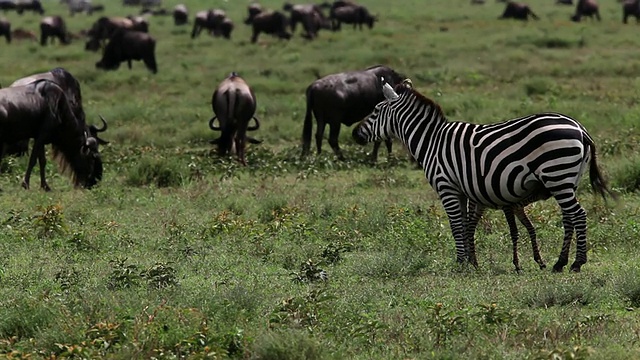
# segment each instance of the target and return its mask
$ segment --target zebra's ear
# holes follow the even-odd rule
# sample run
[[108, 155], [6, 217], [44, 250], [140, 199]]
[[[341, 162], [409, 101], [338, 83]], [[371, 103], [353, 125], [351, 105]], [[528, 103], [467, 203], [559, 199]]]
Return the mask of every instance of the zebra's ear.
[[397, 99], [399, 97], [398, 95], [391, 86], [387, 83], [383, 77], [381, 79], [382, 85], [383, 83], [382, 90], [385, 97], [388, 101]]

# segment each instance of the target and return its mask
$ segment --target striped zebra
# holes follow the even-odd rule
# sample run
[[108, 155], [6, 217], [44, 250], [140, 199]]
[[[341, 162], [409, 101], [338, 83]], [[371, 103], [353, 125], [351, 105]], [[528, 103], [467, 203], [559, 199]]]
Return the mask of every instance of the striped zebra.
[[559, 272], [567, 265], [571, 241], [575, 230], [577, 241], [576, 258], [570, 269], [577, 272], [587, 261], [587, 235], [586, 212], [576, 199], [576, 189], [583, 174], [588, 166], [591, 187], [605, 199], [607, 194], [615, 198], [607, 186], [597, 164], [595, 144], [583, 126], [570, 117], [557, 113], [541, 113], [497, 123], [485, 125], [448, 121], [439, 105], [408, 86], [402, 84], [393, 89], [386, 83], [384, 89], [386, 100], [377, 105], [371, 115], [353, 130], [353, 138], [360, 144], [395, 137], [402, 141], [414, 157], [422, 165], [427, 179], [439, 196], [447, 214], [456, 246], [456, 256], [459, 263], [466, 261], [477, 267], [474, 240], [475, 229], [484, 210], [490, 208], [506, 210], [505, 215], [538, 200], [554, 197], [562, 211], [564, 239], [559, 258], [552, 270]]

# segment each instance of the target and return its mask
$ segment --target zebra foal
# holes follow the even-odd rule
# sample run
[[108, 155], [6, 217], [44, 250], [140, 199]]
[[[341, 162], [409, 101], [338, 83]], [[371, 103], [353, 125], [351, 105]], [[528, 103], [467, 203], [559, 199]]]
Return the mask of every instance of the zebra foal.
[[591, 187], [605, 199], [607, 194], [615, 197], [609, 190], [597, 165], [595, 144], [583, 126], [570, 117], [557, 113], [543, 113], [486, 125], [448, 121], [439, 105], [406, 85], [398, 85], [395, 91], [386, 83], [384, 90], [386, 100], [377, 105], [370, 116], [354, 128], [352, 135], [359, 144], [395, 137], [402, 141], [424, 169], [426, 178], [439, 196], [447, 214], [455, 241], [457, 262], [468, 261], [477, 268], [474, 239], [475, 228], [484, 210], [488, 208], [502, 209], [510, 222], [511, 230], [514, 217], [509, 212], [517, 211], [530, 203], [553, 196], [562, 210], [564, 239], [560, 254], [553, 270], [560, 273], [567, 264], [574, 231], [577, 239], [576, 258], [570, 270], [578, 272], [587, 261], [587, 233], [586, 212], [576, 199], [576, 189], [583, 174], [588, 167]]

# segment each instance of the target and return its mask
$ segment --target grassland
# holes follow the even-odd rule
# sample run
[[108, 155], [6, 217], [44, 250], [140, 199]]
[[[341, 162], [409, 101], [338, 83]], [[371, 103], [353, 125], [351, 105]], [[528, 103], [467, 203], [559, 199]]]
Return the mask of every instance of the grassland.
[[[140, 62], [111, 73], [94, 69], [100, 54], [86, 52], [82, 42], [44, 47], [28, 42], [0, 43], [0, 84], [5, 86], [18, 78], [62, 65], [80, 79], [88, 120], [97, 122], [99, 113], [108, 119], [104, 182], [92, 191], [75, 190], [50, 161], [47, 170], [53, 192], [20, 189], [26, 158], [5, 158], [0, 179], [0, 358], [94, 358], [414, 359], [635, 359], [640, 357], [640, 271], [638, 263], [640, 161], [638, 25], [622, 25], [620, 4], [601, 0], [602, 22], [570, 23], [573, 8], [554, 5], [552, 0], [530, 2], [540, 22], [497, 21], [504, 5], [491, 1], [480, 7], [461, 0], [361, 1], [381, 17], [373, 31], [325, 32], [313, 43], [296, 36], [289, 43], [265, 36], [251, 45], [249, 28], [243, 24], [246, 1], [185, 1], [191, 12], [212, 7], [223, 7], [237, 24], [231, 42], [206, 36], [191, 41], [188, 27], [175, 28], [170, 18], [151, 18], [150, 33], [157, 38], [158, 75], [151, 75]], [[446, 216], [434, 193], [397, 144], [392, 155], [371, 166], [365, 157], [370, 149], [354, 145], [346, 128], [339, 138], [348, 161], [337, 161], [325, 142], [323, 153], [301, 161], [299, 144], [305, 107], [304, 88], [315, 79], [314, 71], [325, 74], [377, 65], [388, 65], [409, 76], [420, 91], [439, 102], [451, 119], [485, 123], [541, 111], [560, 111], [581, 120], [596, 140], [603, 170], [621, 198], [617, 204], [602, 202], [583, 185], [579, 196], [588, 213], [590, 252], [582, 273], [554, 273], [536, 268], [525, 235], [519, 252], [524, 272], [514, 274], [507, 226], [500, 212], [488, 212], [477, 235], [480, 269], [458, 269]], [[215, 136], [207, 127], [212, 89], [231, 71], [238, 71], [255, 89], [263, 126], [255, 135], [265, 143], [248, 148], [248, 167], [216, 156], [208, 141]], [[560, 251], [561, 219], [554, 201], [531, 205], [529, 213], [538, 230], [543, 258], [552, 265]], [[8, 14], [14, 26], [36, 30], [39, 16]], [[71, 32], [88, 28], [96, 16], [66, 18]], [[138, 10], [107, 3], [106, 15], [125, 15]], [[48, 15], [67, 12], [54, 1], [45, 3]], [[281, 1], [263, 1], [266, 7], [281, 8]]]

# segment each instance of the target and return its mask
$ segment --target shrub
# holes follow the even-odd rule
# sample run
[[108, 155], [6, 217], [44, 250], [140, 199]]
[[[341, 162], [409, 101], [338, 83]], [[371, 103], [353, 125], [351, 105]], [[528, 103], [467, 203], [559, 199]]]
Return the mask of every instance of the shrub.
[[177, 160], [170, 160], [147, 158], [142, 158], [136, 166], [129, 170], [127, 184], [133, 186], [143, 186], [154, 185], [158, 187], [171, 187], [180, 186], [185, 178], [187, 177], [186, 170], [182, 169]]

